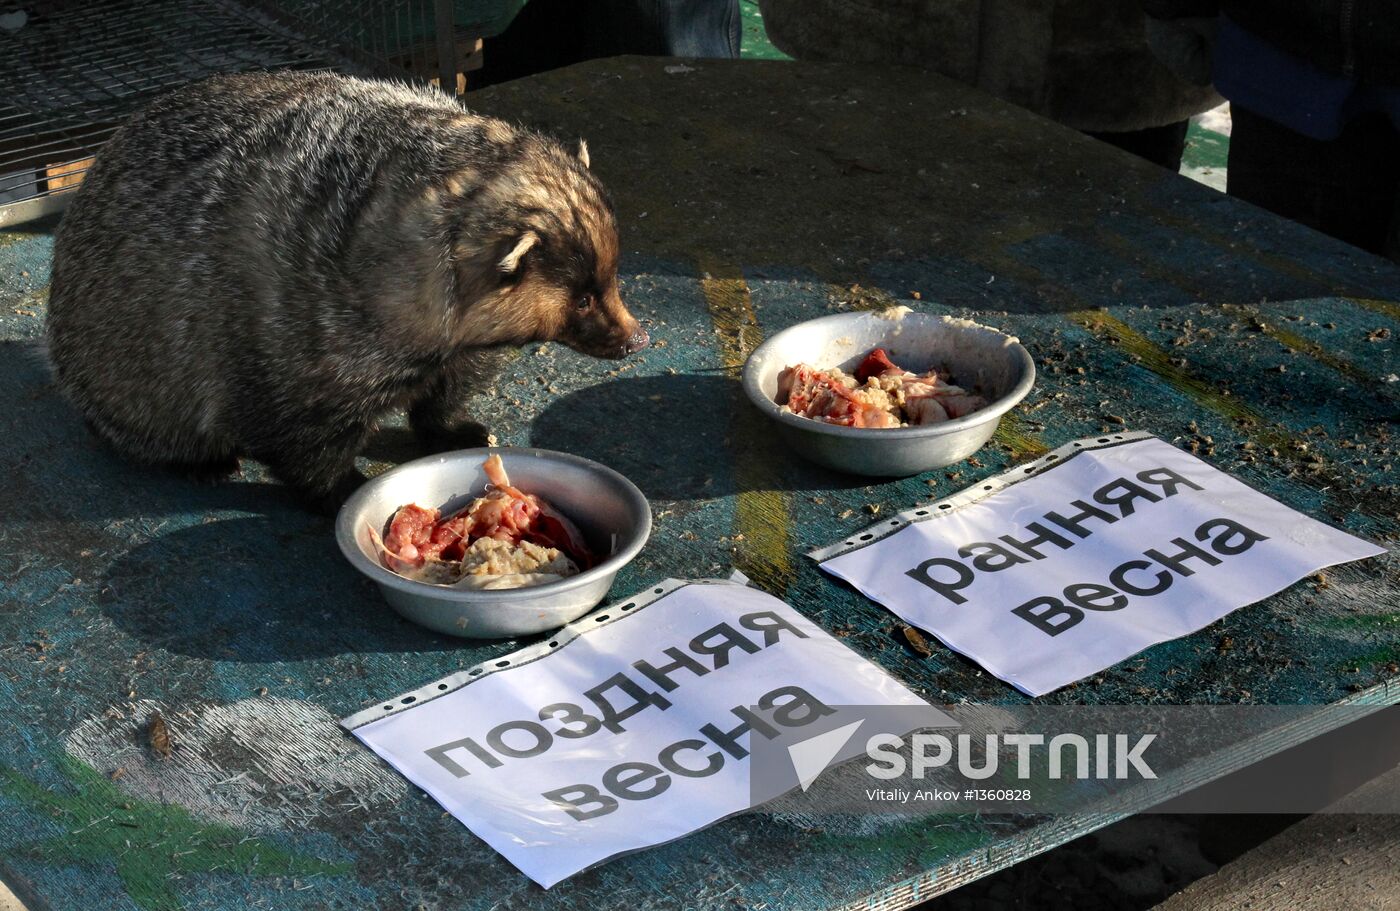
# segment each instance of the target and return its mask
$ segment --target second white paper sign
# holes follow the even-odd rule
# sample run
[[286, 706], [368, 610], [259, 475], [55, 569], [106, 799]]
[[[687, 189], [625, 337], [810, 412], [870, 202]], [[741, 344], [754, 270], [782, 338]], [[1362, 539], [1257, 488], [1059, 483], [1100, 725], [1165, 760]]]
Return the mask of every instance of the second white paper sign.
[[1028, 694], [1039, 696], [1113, 665], [1151, 645], [1194, 632], [1235, 609], [1267, 597], [1322, 568], [1383, 553], [1383, 549], [1300, 514], [1167, 443], [1140, 433], [1071, 444], [1021, 480], [1023, 467], [900, 521], [880, 526], [812, 554], [823, 568]]

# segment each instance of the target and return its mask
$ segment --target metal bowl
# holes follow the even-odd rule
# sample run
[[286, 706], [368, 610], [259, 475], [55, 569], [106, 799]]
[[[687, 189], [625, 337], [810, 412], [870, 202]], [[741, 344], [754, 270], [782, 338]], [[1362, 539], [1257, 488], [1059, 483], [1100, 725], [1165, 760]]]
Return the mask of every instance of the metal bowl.
[[[605, 597], [617, 573], [640, 552], [651, 532], [651, 515], [648, 501], [638, 488], [620, 474], [600, 464], [570, 454], [531, 448], [481, 448], [450, 452], [406, 463], [366, 482], [343, 505], [336, 520], [336, 541], [351, 564], [378, 584], [389, 604], [405, 618], [436, 631], [466, 638], [501, 638], [532, 634], [555, 629], [585, 614]], [[483, 493], [487, 480], [481, 465], [491, 453], [499, 453], [513, 485], [548, 501], [577, 525], [596, 554], [609, 555], [593, 568], [558, 582], [520, 589], [477, 591], [453, 589], [407, 579], [382, 566], [369, 537], [370, 527], [382, 534], [387, 521], [398, 507], [411, 503], [440, 508], [446, 514], [458, 510]]]
[[[1029, 353], [1014, 337], [964, 319], [897, 310], [838, 314], [797, 324], [772, 336], [752, 353], [744, 367], [743, 386], [755, 406], [777, 423], [780, 434], [794, 451], [823, 466], [851, 473], [874, 476], [908, 476], [961, 461], [976, 452], [994, 433], [1002, 416], [1026, 396], [1034, 384], [1035, 368]], [[869, 429], [838, 426], [784, 412], [776, 401], [778, 376], [785, 367], [803, 362], [821, 369], [836, 366], [849, 373], [872, 348], [883, 347], [900, 367], [919, 373], [934, 367], [951, 376], [956, 383], [987, 398], [987, 407], [960, 418], [933, 425], [886, 429]]]

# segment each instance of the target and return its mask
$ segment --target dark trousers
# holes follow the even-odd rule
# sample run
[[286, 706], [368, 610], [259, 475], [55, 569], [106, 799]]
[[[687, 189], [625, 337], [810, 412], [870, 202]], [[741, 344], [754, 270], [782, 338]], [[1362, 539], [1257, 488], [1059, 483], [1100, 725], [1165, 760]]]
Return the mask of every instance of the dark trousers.
[[1229, 148], [1227, 193], [1373, 253], [1400, 260], [1400, 247], [1397, 243], [1397, 203], [1400, 199], [1400, 136], [1387, 116], [1371, 113], [1352, 120], [1338, 138], [1329, 142], [1311, 139], [1237, 105], [1232, 105], [1233, 128]]
[[1185, 120], [1162, 126], [1123, 132], [1087, 132], [1086, 135], [1108, 143], [1175, 172], [1180, 169], [1189, 122]]
[[503, 34], [485, 40], [483, 55], [484, 64], [475, 85], [493, 84], [592, 59], [628, 54], [655, 56], [738, 58], [742, 33], [739, 0], [530, 0]]

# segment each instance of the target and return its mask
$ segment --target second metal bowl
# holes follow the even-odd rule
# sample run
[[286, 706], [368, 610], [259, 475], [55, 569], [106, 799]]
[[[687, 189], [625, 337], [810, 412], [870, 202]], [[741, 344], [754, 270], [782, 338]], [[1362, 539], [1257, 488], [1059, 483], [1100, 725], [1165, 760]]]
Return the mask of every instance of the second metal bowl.
[[[958, 462], [975, 453], [994, 433], [1002, 416], [1026, 396], [1034, 384], [1035, 368], [1029, 353], [1017, 340], [994, 329], [966, 320], [907, 311], [841, 313], [800, 323], [775, 334], [756, 349], [745, 364], [742, 386], [755, 406], [774, 421], [785, 440], [798, 454], [826, 467], [862, 475], [895, 477], [912, 475]], [[887, 429], [853, 428], [829, 424], [784, 411], [776, 401], [779, 372], [802, 361], [819, 369], [837, 367], [851, 374], [868, 352], [877, 347], [885, 348], [894, 362], [915, 373], [937, 368], [960, 385], [987, 398], [988, 406], [971, 414], [939, 424]]]
[[[618, 571], [635, 557], [650, 536], [651, 518], [649, 503], [639, 489], [615, 470], [571, 454], [531, 448], [483, 448], [454, 451], [409, 462], [366, 482], [345, 502], [337, 517], [336, 534], [339, 547], [354, 567], [377, 583], [390, 605], [407, 619], [439, 632], [470, 638], [502, 638], [553, 630], [581, 616], [604, 599]], [[385, 523], [398, 507], [411, 503], [441, 509], [444, 516], [458, 510], [483, 493], [487, 481], [482, 465], [492, 453], [499, 453], [513, 486], [544, 498], [577, 525], [600, 558], [598, 565], [575, 576], [556, 582], [532, 587], [503, 590], [462, 590], [419, 582], [399, 576], [382, 565], [368, 534], [371, 527], [382, 535]]]

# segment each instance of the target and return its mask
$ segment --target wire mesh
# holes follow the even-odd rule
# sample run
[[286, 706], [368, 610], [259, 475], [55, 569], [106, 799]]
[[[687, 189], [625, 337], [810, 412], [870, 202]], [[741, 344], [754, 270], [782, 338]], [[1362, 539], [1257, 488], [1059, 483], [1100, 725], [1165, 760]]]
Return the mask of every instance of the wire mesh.
[[163, 92], [212, 74], [263, 69], [325, 69], [426, 80], [438, 74], [433, 21], [436, 0], [244, 0], [38, 0], [22, 3], [0, 1], [0, 225], [41, 214], [57, 205], [41, 205], [47, 198], [75, 189], [99, 148], [128, 114]]
[[[259, 10], [277, 20], [291, 24], [300, 31], [331, 47], [361, 67], [388, 75], [403, 75], [424, 80], [438, 75], [438, 60], [435, 43], [436, 27], [435, 12], [439, 0], [271, 0], [250, 0]], [[449, 0], [442, 4], [451, 10], [452, 4]]]

